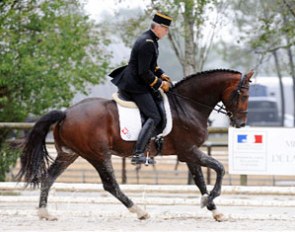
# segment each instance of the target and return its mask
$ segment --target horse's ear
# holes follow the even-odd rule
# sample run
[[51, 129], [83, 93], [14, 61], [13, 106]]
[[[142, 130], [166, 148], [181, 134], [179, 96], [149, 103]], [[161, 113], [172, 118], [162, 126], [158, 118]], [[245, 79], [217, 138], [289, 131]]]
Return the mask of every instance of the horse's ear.
[[254, 70], [253, 69], [249, 71], [246, 75], [246, 79], [249, 81], [253, 75], [254, 74]]

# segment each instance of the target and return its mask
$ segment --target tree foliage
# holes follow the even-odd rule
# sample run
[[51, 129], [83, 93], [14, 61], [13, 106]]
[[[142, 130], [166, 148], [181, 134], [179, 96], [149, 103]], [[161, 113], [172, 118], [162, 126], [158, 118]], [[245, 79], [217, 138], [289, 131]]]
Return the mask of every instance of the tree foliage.
[[121, 35], [121, 37], [127, 46], [131, 46], [134, 39], [151, 21], [152, 14], [157, 10], [167, 14], [173, 17], [173, 22], [168, 37], [172, 48], [183, 70], [184, 76], [203, 70], [205, 64], [208, 58], [208, 55], [212, 46], [214, 38], [221, 27], [222, 22], [220, 18], [224, 9], [225, 5], [223, 1], [213, 0], [188, 0], [184, 1], [180, 0], [152, 0], [150, 5], [147, 8], [144, 13], [140, 12], [127, 19], [119, 18], [117, 25], [122, 30], [117, 30]]
[[[77, 0], [29, 0], [23, 1], [5, 0], [0, 2], [0, 110], [0, 121], [4, 122], [23, 121], [29, 114], [39, 115], [50, 109], [68, 107], [77, 92], [87, 93], [87, 84], [97, 84], [103, 80], [108, 70], [110, 57], [105, 48], [109, 43], [97, 26], [84, 13], [82, 4]], [[5, 148], [4, 141], [10, 133], [5, 129], [0, 129], [0, 171], [1, 177], [14, 162], [15, 152]]]
[[23, 120], [30, 113], [38, 115], [51, 108], [60, 108], [68, 105], [76, 92], [80, 91], [85, 93], [87, 83], [98, 83], [105, 76], [108, 65], [108, 57], [103, 48], [109, 42], [101, 37], [98, 29], [94, 30], [94, 24], [83, 12], [82, 7], [78, 1], [64, 0], [40, 0], [17, 1], [6, 0], [0, 3], [0, 25], [0, 115], [1, 121], [16, 121]]
[[[249, 51], [253, 51], [253, 56], [260, 56], [260, 62], [264, 60], [267, 61], [270, 55], [271, 57], [274, 51], [279, 51], [281, 56], [281, 64], [288, 70], [285, 74], [291, 73], [290, 65], [286, 51], [290, 48], [294, 50], [295, 40], [295, 18], [292, 13], [292, 9], [295, 9], [294, 3], [289, 7], [288, 3], [293, 2], [289, 0], [272, 0], [266, 1], [260, 0], [238, 1], [232, 0], [230, 3], [230, 11], [234, 13], [232, 21], [239, 30], [239, 40], [243, 42]], [[269, 67], [274, 67], [276, 66], [269, 65]], [[278, 70], [271, 70], [274, 71]]]
[[6, 177], [6, 175], [9, 171], [11, 166], [14, 166], [20, 154], [20, 151], [18, 147], [14, 147], [12, 148], [8, 143], [4, 143], [1, 147], [0, 158], [0, 180], [1, 182], [5, 181]]
[[215, 33], [214, 32], [217, 22], [213, 20], [211, 34], [207, 35], [205, 33], [206, 23], [209, 19], [210, 13], [214, 15], [217, 5], [217, 1], [213, 0], [189, 0], [185, 1], [179, 0], [166, 0], [164, 1], [152, 0], [151, 9], [156, 9], [167, 14], [172, 16], [174, 21], [174, 26], [168, 35], [169, 39], [171, 42], [173, 49], [183, 68], [183, 71], [185, 76], [202, 70], [207, 59], [208, 54], [212, 45], [212, 41]]
[[[293, 93], [294, 111], [295, 109], [295, 75], [293, 55], [295, 51], [295, 19], [294, 12], [295, 6], [294, 1], [286, 0], [272, 0], [266, 1], [260, 0], [258, 1], [250, 0], [241, 2], [231, 1], [231, 6], [235, 13], [235, 19], [233, 20], [239, 28], [240, 35], [240, 39], [245, 42], [246, 46], [258, 57], [256, 67], [258, 71], [260, 68], [260, 64], [264, 62], [267, 64], [267, 68], [276, 73], [279, 78], [279, 84], [281, 95], [282, 115], [285, 115], [284, 90], [282, 80], [282, 75], [288, 75], [293, 77]], [[284, 124], [284, 117], [282, 117], [281, 121], [282, 127]]]

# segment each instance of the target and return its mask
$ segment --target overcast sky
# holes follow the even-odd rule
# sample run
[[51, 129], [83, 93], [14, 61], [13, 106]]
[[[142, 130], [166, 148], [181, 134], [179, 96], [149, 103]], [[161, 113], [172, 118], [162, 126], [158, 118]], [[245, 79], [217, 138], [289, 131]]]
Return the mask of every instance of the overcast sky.
[[115, 9], [124, 8], [137, 8], [139, 7], [144, 8], [147, 4], [147, 3], [151, 1], [147, 0], [121, 0], [119, 5], [118, 5], [119, 0], [84, 0], [82, 1], [86, 3], [85, 8], [85, 9], [90, 15], [92, 19], [99, 20], [103, 18], [104, 13], [114, 15], [114, 11]]

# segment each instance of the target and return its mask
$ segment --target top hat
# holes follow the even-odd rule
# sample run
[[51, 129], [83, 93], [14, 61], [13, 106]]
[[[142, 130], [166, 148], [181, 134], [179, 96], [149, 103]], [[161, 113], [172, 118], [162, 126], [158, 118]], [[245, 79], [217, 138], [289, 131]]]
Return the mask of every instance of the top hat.
[[172, 19], [171, 17], [166, 15], [162, 13], [157, 12], [154, 16], [153, 21], [163, 26], [168, 27], [170, 26]]

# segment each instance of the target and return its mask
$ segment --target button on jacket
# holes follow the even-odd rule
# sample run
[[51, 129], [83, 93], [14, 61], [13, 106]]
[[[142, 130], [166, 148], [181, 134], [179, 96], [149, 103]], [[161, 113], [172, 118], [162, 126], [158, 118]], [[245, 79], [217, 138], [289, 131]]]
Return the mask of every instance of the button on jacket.
[[138, 37], [138, 38], [134, 44], [131, 53], [129, 62], [127, 66], [121, 67], [113, 71], [109, 76], [113, 77], [112, 82], [120, 89], [125, 90], [132, 93], [144, 93], [150, 91], [151, 87], [157, 89], [161, 86], [162, 80], [160, 77], [164, 72], [157, 65], [157, 59], [159, 54], [158, 47], [157, 36], [151, 31], [153, 30], [148, 30]]

